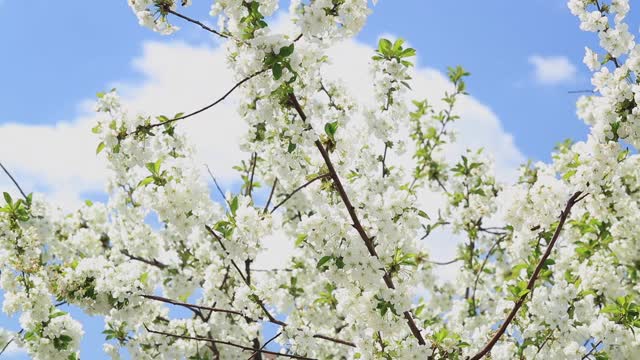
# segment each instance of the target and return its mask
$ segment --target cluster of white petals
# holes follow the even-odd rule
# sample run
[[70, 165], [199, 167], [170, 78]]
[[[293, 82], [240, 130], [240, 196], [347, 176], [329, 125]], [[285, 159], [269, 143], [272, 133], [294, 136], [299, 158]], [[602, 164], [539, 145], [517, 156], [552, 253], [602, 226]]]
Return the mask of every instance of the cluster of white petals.
[[[634, 359], [640, 351], [640, 237], [640, 156], [626, 146], [640, 146], [640, 48], [624, 20], [630, 9], [628, 1], [569, 0], [569, 9], [580, 21], [580, 29], [598, 33], [601, 49], [586, 49], [584, 63], [593, 73], [594, 94], [579, 99], [576, 112], [591, 128], [586, 141], [559, 144], [550, 163], [524, 164], [517, 183], [499, 184], [493, 174], [491, 155], [473, 148], [451, 162], [444, 153], [444, 145], [455, 140], [456, 102], [466, 95], [465, 79], [469, 74], [459, 67], [449, 69], [450, 88], [442, 99], [410, 100], [421, 97], [410, 89], [414, 51], [401, 41], [381, 40], [369, 64], [374, 80], [372, 105], [358, 103], [339, 81], [329, 79], [322, 70], [333, 60], [326, 53], [332, 45], [359, 32], [371, 11], [368, 0], [292, 0], [288, 8], [291, 25], [285, 34], [271, 29], [268, 21], [282, 6], [278, 0], [215, 0], [210, 9], [219, 22], [215, 31], [179, 13], [191, 1], [157, 0], [127, 0], [141, 24], [165, 35], [178, 30], [169, 20], [185, 19], [225, 38], [229, 67], [237, 80], [238, 112], [249, 128], [239, 145], [249, 159], [238, 165], [243, 188], [214, 202], [209, 185], [179, 124], [191, 115], [130, 115], [114, 90], [99, 94], [96, 110], [103, 115], [92, 131], [99, 137], [97, 152], [106, 158], [110, 173], [106, 203], [89, 202], [72, 213], [64, 213], [38, 195], [15, 199], [6, 194], [0, 213], [0, 284], [4, 292], [3, 312], [20, 316], [20, 333], [0, 332], [0, 346], [12, 342], [26, 349], [34, 359], [78, 359], [83, 327], [61, 308], [69, 304], [105, 319], [103, 350], [115, 360], [126, 355], [136, 359], [247, 359], [261, 353], [299, 358], [328, 359]], [[437, 241], [443, 232], [464, 238], [457, 252], [454, 281], [438, 281], [434, 275], [441, 264], [432, 261], [422, 239]], [[275, 269], [256, 269], [256, 262], [275, 238], [284, 239], [295, 250]], [[421, 210], [423, 194], [432, 192], [445, 200], [435, 209]], [[264, 323], [278, 327], [272, 339]], [[258, 192], [267, 192], [268, 202], [259, 201]], [[412, 155], [413, 163], [406, 167], [406, 153]]]

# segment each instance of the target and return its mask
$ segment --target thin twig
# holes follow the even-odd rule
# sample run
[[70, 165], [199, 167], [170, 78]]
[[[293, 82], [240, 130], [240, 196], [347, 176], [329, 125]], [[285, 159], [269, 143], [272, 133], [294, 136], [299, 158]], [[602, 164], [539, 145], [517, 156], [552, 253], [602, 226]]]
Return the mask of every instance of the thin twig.
[[133, 260], [137, 261], [142, 262], [149, 265], [154, 266], [160, 269], [164, 269], [168, 267], [167, 265], [155, 259], [150, 260], [130, 254], [127, 250], [121, 250], [121, 253], [130, 259]]
[[217, 35], [223, 38], [229, 38], [229, 36], [225, 34], [219, 32], [207, 26], [201, 22], [197, 20], [193, 19], [174, 11], [169, 8], [166, 8], [163, 10], [187, 21], [195, 24], [198, 25], [205, 30]]
[[273, 196], [275, 192], [276, 187], [278, 183], [278, 179], [276, 177], [275, 179], [271, 189], [269, 196], [264, 208], [263, 212], [266, 213], [268, 212], [268, 209], [272, 200]]
[[195, 111], [185, 115], [172, 119], [163, 122], [152, 124], [139, 126], [134, 132], [127, 134], [129, 135], [136, 134], [136, 133], [175, 122], [188, 118], [203, 112], [213, 107], [224, 100], [234, 91], [243, 84], [253, 78], [269, 70], [269, 68], [265, 68], [250, 75], [238, 82], [220, 98], [208, 105]]
[[164, 297], [152, 295], [147, 295], [143, 294], [138, 296], [152, 300], [162, 302], [169, 304], [183, 307], [191, 309], [205, 310], [213, 312], [231, 314], [240, 316], [253, 322], [257, 322], [257, 319], [252, 319], [239, 311], [217, 308], [199, 305], [186, 303], [178, 301]]
[[28, 197], [19, 184], [12, 175], [5, 167], [2, 163], [3, 162], [0, 162], [0, 166], [6, 174], [11, 180], [18, 189], [21, 194], [26, 201]]
[[520, 297], [517, 301], [509, 314], [498, 330], [485, 346], [476, 354], [469, 360], [478, 360], [488, 354], [506, 330], [523, 304], [528, 295], [533, 289], [538, 276], [543, 266], [550, 255], [568, 217], [573, 206], [578, 202], [584, 198], [587, 194], [581, 197], [582, 192], [578, 191], [569, 198], [563, 211], [561, 212], [560, 219], [552, 238], [545, 252], [539, 261], [528, 283], [527, 288], [528, 292]]
[[[336, 189], [341, 198], [352, 221], [352, 225], [357, 231], [364, 242], [370, 256], [379, 258], [371, 237], [367, 234], [358, 217], [354, 207], [351, 202], [336, 170], [335, 169], [327, 150], [319, 139], [314, 142], [320, 153], [328, 169]], [[426, 343], [411, 314], [409, 311], [404, 311], [403, 314], [412, 333], [420, 345], [425, 345]], [[289, 99], [291, 104], [299, 115], [303, 122], [306, 122], [307, 117], [294, 93], [291, 93]], [[395, 289], [395, 286], [389, 273], [384, 269], [383, 279], [386, 285], [390, 289]]]
[[300, 186], [290, 193], [280, 202], [276, 205], [274, 207], [271, 211], [271, 213], [273, 213], [294, 195], [314, 182], [321, 179], [325, 178], [330, 177], [330, 174], [326, 173], [328, 174], [323, 174], [315, 177], [311, 179], [304, 184]]
[[275, 336], [272, 337], [261, 346], [263, 347], [261, 347], [252, 353], [248, 360], [250, 360], [254, 359], [259, 352], [260, 351], [265, 349], [268, 344], [272, 342], [277, 338], [282, 335], [282, 332], [278, 332]]
[[597, 348], [599, 346], [602, 344], [602, 340], [599, 340], [594, 346], [592, 343], [592, 347], [588, 353], [584, 355], [581, 359], [582, 360], [588, 359], [590, 355], [594, 354], [593, 353]]
[[257, 161], [257, 153], [253, 152], [255, 153], [252, 153], [251, 162], [250, 167], [251, 165], [249, 183], [246, 190], [246, 196], [247, 196], [251, 197], [253, 188], [253, 183], [255, 172]]
[[441, 265], [439, 266], [449, 265], [462, 260], [461, 258], [456, 258], [449, 261], [443, 262], [427, 260], [426, 262], [435, 265]]
[[[285, 327], [290, 326], [286, 323], [270, 317], [267, 313], [268, 319], [261, 318], [259, 319], [252, 318], [239, 311], [218, 308], [186, 303], [164, 297], [152, 295], [139, 295], [142, 297], [152, 300], [183, 307], [191, 310], [195, 312], [194, 310], [204, 310], [212, 312], [224, 313], [243, 317], [248, 322], [252, 322], [267, 321], [280, 326]], [[313, 337], [352, 347], [357, 346], [352, 342], [320, 334], [315, 334]], [[208, 321], [208, 316], [205, 320]]]
[[205, 166], [210, 176], [213, 181], [216, 188], [219, 193], [224, 201], [226, 202], [228, 206], [230, 206], [229, 202], [226, 198], [225, 194], [221, 188], [215, 177], [207, 164], [205, 164]]
[[[230, 254], [227, 250], [223, 243], [221, 238], [212, 228], [207, 225], [205, 225], [205, 227], [210, 234], [215, 238], [221, 247], [229, 258]], [[245, 284], [249, 284], [248, 283], [247, 279], [237, 264], [233, 259], [230, 259], [230, 260], [232, 264], [239, 274]]]
[[[216, 344], [226, 345], [240, 349], [244, 351], [256, 351], [254, 348], [234, 343], [229, 341], [217, 340], [203, 337], [193, 336], [174, 334], [162, 331], [153, 330], [144, 325], [145, 328], [149, 333], [166, 336], [182, 339], [200, 341], [210, 342]], [[264, 350], [257, 350], [260, 353], [273, 355], [296, 359], [309, 360], [316, 360], [312, 358], [291, 354], [280, 353]]]
[[483, 262], [477, 273], [475, 278], [471, 297], [472, 299], [472, 303], [475, 304], [475, 300], [477, 288], [479, 282], [480, 276], [482, 273], [489, 259], [493, 253], [499, 243], [506, 238], [506, 235], [502, 235], [504, 236], [499, 237], [492, 245], [483, 261]]
[[355, 343], [338, 339], [322, 335], [318, 335], [318, 334], [312, 336], [315, 338], [326, 340], [337, 343], [352, 347], [356, 347]]

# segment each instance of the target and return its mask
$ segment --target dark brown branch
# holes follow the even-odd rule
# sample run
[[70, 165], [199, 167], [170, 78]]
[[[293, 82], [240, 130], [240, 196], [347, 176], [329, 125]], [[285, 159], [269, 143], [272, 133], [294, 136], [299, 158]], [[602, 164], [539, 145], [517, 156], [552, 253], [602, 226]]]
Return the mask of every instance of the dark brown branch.
[[226, 198], [224, 191], [221, 188], [215, 177], [207, 164], [205, 164], [205, 166], [210, 176], [213, 181], [216, 188], [219, 193], [224, 201], [226, 202], [228, 206], [230, 206], [229, 202]]
[[388, 148], [389, 148], [388, 144], [390, 143], [386, 142], [385, 143], [384, 151], [383, 155], [381, 163], [382, 163], [382, 176], [383, 178], [388, 175], [387, 174], [386, 160]]
[[312, 336], [315, 338], [321, 339], [348, 346], [356, 348], [355, 347], [357, 346], [352, 342], [346, 341], [330, 337], [316, 334]]
[[197, 20], [193, 19], [174, 11], [167, 7], [167, 8], [162, 9], [165, 11], [191, 23], [198, 25], [205, 30], [223, 38], [229, 38], [229, 36], [225, 34], [219, 32], [207, 26], [201, 22]]
[[[351, 203], [337, 172], [334, 167], [328, 152], [322, 143], [319, 139], [314, 142], [320, 152], [332, 178], [334, 185], [340, 196], [348, 212], [352, 222], [352, 226], [356, 229], [358, 233], [364, 242], [370, 255], [377, 258], [379, 257], [376, 251], [372, 238], [368, 236], [357, 215], [354, 207]], [[420, 345], [426, 345], [425, 341], [409, 311], [405, 311], [403, 314], [412, 333]], [[291, 93], [289, 98], [290, 102], [302, 120], [306, 122], [307, 117], [295, 95]], [[395, 290], [395, 286], [389, 273], [385, 269], [385, 273], [383, 279], [387, 287]]]
[[[272, 317], [266, 312], [268, 319], [255, 319], [248, 316], [239, 311], [233, 310], [223, 309], [199, 305], [181, 302], [164, 297], [152, 295], [140, 295], [141, 297], [173, 305], [184, 307], [191, 310], [204, 310], [212, 312], [224, 313], [243, 317], [248, 322], [252, 322], [267, 321], [283, 327], [290, 326], [286, 323], [278, 320]], [[335, 338], [320, 334], [315, 334], [313, 337], [352, 347], [357, 346], [352, 342]]]
[[274, 352], [266, 350], [258, 349], [234, 343], [229, 341], [217, 340], [203, 337], [193, 336], [174, 334], [162, 331], [153, 330], [144, 325], [145, 328], [149, 333], [166, 336], [187, 340], [202, 341], [234, 347], [240, 349], [244, 351], [256, 351], [263, 354], [267, 354], [276, 356], [280, 356], [289, 358], [307, 360], [315, 360], [317, 359], [291, 354], [287, 354]]
[[271, 189], [269, 196], [264, 208], [263, 212], [266, 213], [268, 212], [268, 209], [272, 200], [273, 196], [275, 192], [276, 187], [278, 183], [278, 179], [276, 177], [275, 179]]
[[250, 75], [238, 82], [220, 98], [208, 105], [200, 109], [190, 113], [164, 122], [147, 125], [143, 125], [139, 126], [136, 130], [128, 135], [134, 134], [139, 132], [148, 130], [157, 127], [165, 125], [194, 116], [207, 110], [213, 107], [224, 100], [234, 91], [243, 84], [253, 78], [269, 70], [269, 68], [265, 68]]
[[449, 261], [443, 262], [427, 260], [426, 262], [435, 265], [441, 265], [439, 266], [449, 265], [462, 260], [463, 259], [457, 258], [456, 258]]
[[[210, 234], [215, 238], [227, 256], [231, 255], [230, 254], [222, 242], [222, 240], [218, 234], [210, 227], [206, 224], [205, 227]], [[248, 280], [240, 269], [236, 262], [232, 259], [230, 259], [231, 262], [233, 266], [237, 271], [241, 277], [244, 283], [248, 285]]]
[[278, 333], [272, 337], [267, 341], [258, 349], [248, 358], [248, 360], [252, 360], [255, 358], [257, 358], [256, 355], [260, 354], [259, 350], [264, 350], [268, 344], [272, 342], [277, 338], [282, 335], [282, 332], [280, 332]]
[[142, 262], [149, 265], [154, 266], [160, 269], [164, 269], [168, 267], [167, 265], [155, 259], [151, 259], [151, 260], [136, 256], [135, 256], [131, 254], [126, 250], [121, 250], [121, 253], [130, 259], [133, 260], [137, 261]]
[[475, 278], [471, 297], [472, 301], [472, 304], [476, 305], [475, 304], [476, 294], [477, 288], [479, 281], [481, 273], [482, 274], [485, 267], [489, 259], [500, 242], [506, 238], [506, 235], [503, 235], [496, 240], [488, 251], [486, 256], [477, 273]]
[[3, 170], [7, 176], [8, 176], [17, 188], [25, 200], [27, 200], [27, 196], [19, 184], [12, 175], [5, 167], [2, 163], [3, 162], [0, 162], [0, 166]]
[[592, 347], [589, 352], [582, 357], [581, 360], [584, 360], [589, 358], [597, 348], [599, 346], [602, 344], [602, 339], [595, 344], [596, 345], [592, 344]]
[[257, 320], [252, 319], [246, 316], [241, 312], [233, 310], [223, 309], [193, 304], [186, 303], [178, 301], [164, 297], [152, 295], [145, 295], [141, 295], [141, 297], [152, 300], [183, 307], [191, 309], [205, 310], [213, 312], [230, 314], [235, 315], [241, 316], [253, 322], [257, 322]]
[[255, 172], [257, 161], [257, 153], [252, 153], [250, 168], [251, 166], [250, 173], [249, 183], [246, 190], [246, 196], [251, 196], [253, 188], [253, 183]]
[[528, 283], [527, 288], [528, 292], [520, 297], [517, 301], [509, 314], [498, 330], [486, 345], [476, 354], [469, 360], [479, 360], [488, 354], [504, 333], [515, 317], [528, 295], [533, 289], [538, 276], [544, 264], [549, 257], [568, 217], [573, 206], [587, 195], [581, 196], [582, 192], [578, 191], [569, 198], [563, 211], [561, 212], [560, 219], [552, 238], [547, 247], [545, 252], [539, 261]]
[[[261, 298], [256, 300], [257, 303], [269, 319], [270, 322], [283, 326], [287, 325], [283, 322], [278, 320], [269, 312]], [[218, 242], [227, 255], [228, 256], [230, 255], [225, 246], [224, 246], [220, 237], [212, 228], [207, 225], [204, 226], [209, 232]], [[246, 285], [250, 287], [250, 281], [242, 272], [235, 261], [231, 258], [230, 260], [233, 266], [237, 271]]]
[[298, 192], [305, 188], [314, 182], [321, 179], [325, 178], [330, 177], [330, 174], [326, 173], [328, 174], [323, 174], [315, 177], [311, 179], [304, 184], [300, 186], [290, 193], [280, 202], [276, 205], [274, 207], [271, 211], [271, 213], [273, 213], [287, 201]]

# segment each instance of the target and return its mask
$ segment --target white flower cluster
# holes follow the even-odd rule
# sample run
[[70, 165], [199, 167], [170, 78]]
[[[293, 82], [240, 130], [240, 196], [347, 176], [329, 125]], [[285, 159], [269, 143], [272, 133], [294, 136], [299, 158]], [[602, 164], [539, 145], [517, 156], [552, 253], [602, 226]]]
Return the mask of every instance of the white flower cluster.
[[[591, 128], [587, 141], [559, 144], [551, 162], [525, 165], [516, 184], [498, 184], [493, 176], [490, 155], [471, 149], [452, 162], [445, 155], [444, 144], [454, 139], [456, 99], [466, 94], [465, 77], [469, 75], [460, 67], [448, 69], [452, 87], [440, 102], [414, 101], [415, 111], [409, 112], [413, 50], [400, 41], [381, 40], [372, 59], [374, 106], [358, 104], [341, 83], [326, 76], [327, 48], [360, 31], [370, 11], [367, 0], [328, 0], [292, 1], [288, 9], [292, 22], [286, 33], [274, 33], [268, 22], [282, 4], [275, 0], [217, 0], [210, 11], [219, 21], [219, 35], [227, 39], [228, 63], [239, 83], [239, 113], [249, 127], [240, 145], [250, 159], [237, 166], [242, 178], [241, 192], [224, 194], [224, 204], [215, 203], [179, 124], [190, 115], [130, 115], [114, 90], [100, 94], [96, 109], [105, 116], [92, 130], [99, 138], [98, 153], [109, 161], [108, 203], [88, 203], [67, 215], [38, 198], [13, 199], [7, 194], [0, 212], [0, 284], [4, 292], [3, 312], [20, 315], [21, 334], [0, 334], [1, 343], [12, 337], [36, 359], [76, 359], [83, 331], [80, 324], [56, 306], [66, 302], [105, 319], [105, 352], [117, 360], [123, 348], [134, 359], [244, 359], [263, 350], [264, 321], [281, 327], [274, 340], [287, 355], [315, 358], [384, 359], [514, 359], [587, 359], [633, 359], [640, 350], [640, 268], [640, 156], [622, 147], [625, 142], [637, 148], [640, 141], [640, 89], [635, 80], [640, 69], [640, 49], [624, 20], [629, 11], [629, 1], [570, 0], [569, 9], [579, 18], [582, 30], [598, 32], [603, 52], [586, 48], [585, 63], [593, 73], [594, 96], [580, 98], [577, 113]], [[142, 24], [166, 35], [178, 29], [168, 20], [191, 1], [128, 0]], [[442, 233], [463, 237], [456, 259], [455, 281], [435, 281], [432, 271], [434, 266], [422, 240], [439, 241]], [[274, 238], [286, 239], [295, 250], [291, 258], [282, 258], [280, 269], [255, 269], [256, 261]], [[422, 211], [420, 197], [428, 191], [444, 201], [435, 211]], [[258, 186], [270, 186], [269, 202], [258, 204]], [[415, 162], [407, 168], [400, 156], [412, 150]], [[189, 316], [169, 311], [180, 306]]]

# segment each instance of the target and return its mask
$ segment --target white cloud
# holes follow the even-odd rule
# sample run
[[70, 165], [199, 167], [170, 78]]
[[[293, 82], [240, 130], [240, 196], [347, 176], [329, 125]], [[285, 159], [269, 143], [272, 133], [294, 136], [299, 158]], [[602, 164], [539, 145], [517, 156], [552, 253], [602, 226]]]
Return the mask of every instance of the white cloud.
[[[102, 191], [106, 173], [103, 161], [94, 155], [97, 142], [90, 130], [96, 118], [84, 103], [82, 114], [74, 120], [61, 122], [48, 126], [36, 126], [17, 124], [0, 124], [0, 159], [13, 171], [28, 192], [36, 186], [46, 190], [52, 198], [70, 207], [79, 202], [81, 193]], [[233, 85], [233, 80], [225, 64], [225, 53], [222, 48], [196, 47], [177, 42], [145, 43], [142, 56], [133, 61], [133, 66], [144, 75], [145, 79], [138, 83], [122, 81], [114, 85], [120, 89], [124, 101], [132, 111], [169, 115], [199, 108], [215, 99]], [[244, 132], [245, 126], [236, 113], [234, 96], [205, 113], [184, 121], [180, 126], [187, 132], [198, 151], [198, 163], [207, 163], [223, 182], [230, 182], [236, 174], [231, 167], [247, 156], [237, 148], [238, 137]], [[513, 142], [512, 136], [505, 132], [497, 116], [488, 107], [472, 97], [466, 97], [459, 102], [458, 111], [462, 118], [455, 124], [458, 134], [458, 142], [447, 150], [448, 156], [455, 157], [469, 147], [473, 148], [484, 147], [494, 158], [499, 179], [513, 179], [517, 167], [525, 159]], [[334, 64], [327, 66], [326, 74], [341, 79], [356, 98], [366, 103], [373, 93], [371, 77], [367, 66], [374, 48], [352, 40], [338, 45], [329, 52]], [[429, 68], [417, 68], [412, 83], [414, 97], [436, 103], [450, 86], [443, 73]], [[430, 237], [427, 242], [434, 260], [450, 261], [455, 255], [455, 249], [460, 240], [446, 233]], [[281, 259], [291, 245], [280, 241], [272, 241], [273, 245], [263, 260], [263, 265], [275, 265], [272, 259]], [[425, 210], [433, 209], [443, 200], [426, 193], [423, 202]], [[0, 177], [0, 189], [13, 188], [4, 177]], [[396, 159], [406, 164], [411, 159]]]
[[533, 55], [528, 58], [530, 64], [534, 66], [534, 76], [536, 81], [541, 84], [551, 85], [570, 82], [576, 79], [577, 69], [566, 56], [547, 56]]

